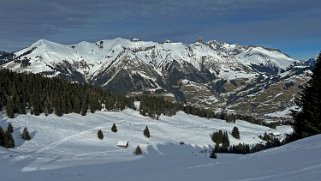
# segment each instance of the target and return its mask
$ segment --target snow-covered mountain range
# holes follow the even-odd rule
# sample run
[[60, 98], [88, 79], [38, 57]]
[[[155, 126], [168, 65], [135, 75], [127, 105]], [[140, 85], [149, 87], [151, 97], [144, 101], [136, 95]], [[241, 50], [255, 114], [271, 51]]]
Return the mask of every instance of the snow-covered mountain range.
[[[224, 109], [237, 110], [241, 107], [253, 111], [268, 113], [278, 110], [280, 106], [284, 109], [293, 104], [293, 98], [297, 93], [301, 85], [305, 83], [307, 79], [305, 75], [311, 65], [305, 65], [301, 62], [290, 57], [279, 50], [255, 46], [242, 46], [234, 44], [221, 43], [213, 40], [206, 42], [199, 40], [192, 44], [177, 43], [167, 40], [162, 43], [132, 39], [117, 38], [109, 40], [103, 40], [93, 43], [86, 42], [70, 45], [64, 45], [45, 40], [39, 40], [28, 47], [13, 53], [12, 61], [6, 62], [0, 66], [16, 71], [26, 71], [34, 73], [40, 73], [47, 76], [58, 76], [72, 81], [85, 82], [106, 88], [115, 93], [121, 94], [154, 93], [187, 103], [195, 104], [201, 106]], [[268, 89], [272, 86], [278, 87], [281, 83], [282, 89], [271, 92], [268, 96], [280, 100], [273, 103], [274, 108], [265, 108], [264, 104], [257, 106], [253, 97], [259, 97], [262, 89]], [[283, 99], [284, 90], [292, 89]], [[268, 98], [263, 96], [262, 101]], [[262, 110], [257, 110], [262, 106]]]

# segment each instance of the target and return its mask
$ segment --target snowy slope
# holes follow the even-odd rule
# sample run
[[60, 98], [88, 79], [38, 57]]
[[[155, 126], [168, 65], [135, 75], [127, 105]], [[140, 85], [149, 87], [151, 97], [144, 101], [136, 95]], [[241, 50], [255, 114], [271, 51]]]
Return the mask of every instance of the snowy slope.
[[[100, 112], [83, 117], [79, 115], [71, 114], [59, 118], [53, 115], [46, 117], [44, 115], [37, 117], [29, 115], [20, 115], [10, 121], [14, 125], [17, 148], [8, 150], [0, 148], [0, 174], [2, 179], [7, 180], [119, 180], [190, 180], [214, 178], [221, 180], [321, 180], [320, 168], [321, 160], [318, 156], [321, 152], [320, 136], [313, 137], [280, 147], [253, 154], [243, 155], [218, 154], [218, 160], [208, 159], [208, 153], [204, 153], [204, 149], [209, 150], [212, 144], [208, 134], [217, 129], [231, 130], [234, 125], [239, 127], [241, 134], [241, 142], [255, 143], [261, 141], [256, 136], [265, 132], [279, 132], [283, 133], [290, 132], [290, 128], [285, 126], [272, 130], [268, 128], [247, 123], [239, 120], [235, 124], [213, 119], [209, 120], [180, 113], [173, 117], [163, 117], [158, 121], [140, 116], [137, 112], [129, 109], [122, 112]], [[33, 137], [31, 141], [23, 143], [17, 136], [24, 126], [28, 127]], [[143, 156], [133, 156], [133, 149], [139, 144], [143, 149]], [[117, 141], [128, 140], [130, 146], [126, 149], [116, 147]], [[150, 139], [144, 137], [142, 131], [147, 124], [151, 133]], [[102, 129], [105, 136], [104, 140], [99, 140], [96, 135], [98, 129]], [[115, 122], [119, 130], [116, 134], [110, 131], [111, 125]], [[9, 121], [2, 113], [0, 125], [5, 126]], [[238, 143], [238, 140], [231, 139], [231, 143]], [[184, 146], [178, 143], [185, 142]]]
[[261, 65], [267, 64], [285, 69], [294, 62], [293, 59], [284, 54], [279, 51], [271, 49], [266, 49], [262, 47], [249, 47], [247, 50], [237, 55], [236, 57], [243, 61], [246, 64], [256, 64], [258, 65], [263, 64]]

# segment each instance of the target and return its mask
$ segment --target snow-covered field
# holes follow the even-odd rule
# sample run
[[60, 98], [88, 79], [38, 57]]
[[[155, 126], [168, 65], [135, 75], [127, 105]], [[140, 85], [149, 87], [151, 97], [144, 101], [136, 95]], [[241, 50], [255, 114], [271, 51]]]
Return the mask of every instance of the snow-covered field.
[[[15, 128], [14, 136], [16, 141], [16, 148], [7, 150], [0, 147], [0, 180], [87, 180], [192, 180], [201, 179], [234, 180], [321, 180], [321, 174], [319, 170], [321, 166], [321, 148], [320, 135], [280, 147], [253, 154], [245, 155], [218, 154], [218, 159], [214, 160], [208, 158], [208, 152], [213, 145], [210, 136], [212, 132], [221, 129], [230, 132], [235, 125], [240, 129], [241, 140], [233, 139], [230, 134], [230, 142], [234, 144], [243, 143], [254, 144], [262, 141], [257, 137], [265, 132], [271, 133], [276, 132], [289, 133], [293, 130], [287, 126], [279, 127], [275, 130], [265, 127], [251, 124], [239, 120], [234, 123], [227, 123], [222, 120], [201, 118], [180, 112], [175, 116], [171, 117], [161, 116], [160, 121], [141, 116], [138, 112], [129, 109], [119, 112], [99, 112], [82, 117], [76, 114], [70, 114], [59, 118], [53, 115], [45, 116], [19, 115], [12, 119], [7, 119], [4, 113], [0, 113], [0, 125], [5, 128], [10, 120]], [[33, 139], [24, 143], [20, 138], [20, 133], [26, 125]], [[143, 156], [136, 156], [132, 153], [138, 144], [143, 150]], [[121, 148], [116, 146], [118, 141], [129, 141], [129, 148]], [[144, 137], [143, 132], [145, 125], [149, 127], [151, 138]], [[102, 141], [97, 138], [97, 132], [100, 128], [103, 132], [105, 137]], [[110, 129], [113, 123], [117, 123], [118, 133], [113, 133]]]

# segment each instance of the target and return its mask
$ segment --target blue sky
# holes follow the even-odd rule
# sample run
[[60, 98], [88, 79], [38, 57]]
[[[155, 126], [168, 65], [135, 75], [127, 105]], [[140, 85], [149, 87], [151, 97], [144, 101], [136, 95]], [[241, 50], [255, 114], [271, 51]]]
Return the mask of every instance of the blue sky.
[[161, 42], [167, 39], [188, 43], [193, 43], [197, 37], [201, 37], [205, 40], [216, 40], [229, 43], [235, 43], [243, 45], [260, 45], [274, 48], [278, 48], [293, 57], [299, 59], [306, 59], [317, 55], [321, 49], [321, 0], [315, 0], [0, 0], [0, 50], [13, 51], [23, 48], [42, 38], [60, 43], [69, 44], [76, 43], [84, 40], [94, 42], [99, 40], [120, 37], [128, 38], [137, 37], [141, 39]]

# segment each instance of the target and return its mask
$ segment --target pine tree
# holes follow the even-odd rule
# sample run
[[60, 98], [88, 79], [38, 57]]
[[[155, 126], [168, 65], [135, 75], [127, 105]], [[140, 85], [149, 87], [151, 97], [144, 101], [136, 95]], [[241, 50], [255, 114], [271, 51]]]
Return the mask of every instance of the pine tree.
[[11, 133], [7, 130], [5, 133], [5, 140], [4, 144], [5, 148], [11, 148], [15, 147], [15, 143], [13, 138], [12, 133]]
[[317, 134], [321, 134], [321, 52], [316, 61], [317, 61], [315, 66], [311, 73], [313, 73], [311, 78], [308, 82], [306, 87], [302, 91], [300, 99], [298, 99], [297, 104], [302, 109], [298, 112], [292, 111], [292, 115], [295, 121], [293, 125], [295, 132], [295, 137], [298, 139], [310, 136]]
[[229, 133], [225, 132], [223, 134], [222, 146], [224, 149], [228, 149], [228, 148], [230, 144], [228, 136], [228, 134]]
[[2, 127], [0, 125], [0, 146], [4, 146], [5, 140], [5, 133]]
[[53, 102], [54, 109], [54, 113], [59, 117], [63, 116], [63, 113], [61, 105], [61, 100], [59, 98], [55, 98], [55, 100]]
[[234, 127], [232, 131], [232, 136], [237, 139], [240, 139], [240, 133], [238, 128], [236, 127]]
[[213, 142], [217, 143], [215, 144], [218, 145], [220, 144], [223, 143], [223, 138], [224, 134], [222, 130], [217, 131], [219, 132], [215, 132], [212, 134], [212, 138]]
[[40, 107], [41, 107], [39, 101], [40, 103], [39, 98], [38, 96], [40, 95], [33, 94], [31, 97], [31, 102], [32, 106], [33, 110], [32, 108], [33, 115], [38, 116], [39, 116], [41, 112]]
[[135, 150], [134, 153], [136, 155], [141, 155], [142, 153], [142, 151], [140, 147], [138, 146], [140, 145], [138, 145]]
[[14, 118], [14, 107], [13, 98], [11, 97], [12, 98], [8, 98], [6, 108], [6, 112], [8, 117], [10, 118]]
[[14, 130], [12, 124], [10, 122], [7, 127], [8, 132], [13, 133]]
[[78, 113], [78, 115], [81, 111], [81, 106], [80, 101], [77, 96], [75, 99], [74, 97], [73, 106], [73, 111], [74, 113]]
[[21, 99], [19, 95], [15, 95], [15, 99], [14, 104], [16, 108], [15, 108], [17, 112], [17, 113], [21, 114], [25, 114], [25, 102], [24, 104], [23, 99]]
[[71, 97], [69, 96], [67, 96], [66, 104], [67, 106], [67, 112], [66, 113], [68, 114], [73, 112], [72, 104], [71, 101]]
[[30, 140], [31, 138], [29, 134], [29, 132], [26, 127], [25, 127], [22, 134], [22, 139], [26, 140]]
[[102, 129], [98, 130], [97, 135], [98, 138], [102, 140], [104, 137], [103, 132], [100, 130]]
[[87, 99], [85, 99], [82, 104], [81, 109], [81, 114], [82, 116], [86, 116], [88, 110], [88, 106]]
[[217, 157], [214, 147], [211, 152], [209, 157], [213, 159], [216, 159]]
[[150, 138], [150, 133], [148, 127], [146, 126], [143, 132], [146, 137], [149, 138]]
[[111, 128], [112, 133], [113, 132], [117, 132], [117, 128], [115, 123], [114, 123]]

